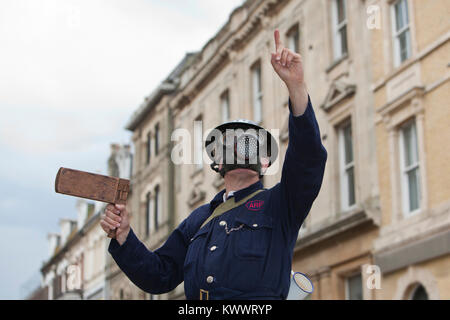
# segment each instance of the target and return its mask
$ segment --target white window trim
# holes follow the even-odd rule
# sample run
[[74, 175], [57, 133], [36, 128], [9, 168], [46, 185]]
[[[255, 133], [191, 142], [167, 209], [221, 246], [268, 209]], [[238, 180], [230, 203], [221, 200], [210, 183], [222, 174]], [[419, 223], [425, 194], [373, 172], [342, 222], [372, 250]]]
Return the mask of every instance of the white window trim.
[[151, 161], [153, 156], [152, 148], [153, 144], [153, 135], [151, 131], [149, 131], [146, 136], [146, 153], [145, 155], [146, 165], [148, 165], [153, 162]]
[[[153, 220], [156, 216], [158, 223], [157, 229], [155, 223], [154, 226], [156, 231], [160, 229], [163, 223], [162, 216], [162, 212], [161, 208], [162, 204], [162, 198], [161, 194], [162, 190], [161, 189], [161, 185], [158, 185], [158, 192], [156, 192], [156, 188], [155, 186], [154, 193], [154, 199], [153, 204], [154, 202], [153, 211]], [[156, 201], [158, 205], [157, 210], [155, 213], [155, 209]]]
[[148, 225], [145, 230], [146, 231], [148, 227], [149, 232], [148, 235], [149, 236], [151, 235], [154, 228], [153, 219], [153, 203], [152, 199], [153, 195], [152, 193], [149, 193], [148, 202], [147, 201], [147, 195], [146, 198], [146, 213], [145, 211], [146, 217], [146, 222]]
[[[349, 189], [347, 171], [349, 168], [353, 168], [353, 179], [355, 180], [355, 158], [354, 154], [353, 133], [353, 127], [352, 130], [352, 141], [353, 161], [345, 165], [345, 151], [344, 128], [348, 125], [352, 126], [351, 120], [348, 120], [338, 127], [338, 137], [339, 141], [338, 145], [339, 151], [339, 168], [341, 203], [341, 211], [348, 211], [356, 207], [356, 189], [355, 187], [354, 193], [355, 202], [350, 206], [348, 202], [349, 194]], [[354, 182], [354, 186], [356, 186], [355, 181]]]
[[287, 40], [288, 48], [293, 51], [295, 52], [299, 52], [300, 50], [299, 38], [300, 38], [298, 25], [296, 23], [296, 25], [292, 27], [287, 35]]
[[[394, 67], [398, 67], [410, 58], [412, 54], [411, 31], [410, 25], [409, 6], [406, 0], [397, 0], [391, 4], [390, 10], [391, 12], [391, 26], [392, 30], [394, 62]], [[398, 3], [404, 1], [406, 4], [406, 11], [403, 13], [406, 13], [407, 20], [405, 24], [401, 30], [397, 31], [396, 28], [396, 19], [397, 19], [395, 11], [395, 7]], [[406, 37], [407, 45], [407, 58], [403, 61], [401, 61], [400, 43], [399, 36], [407, 31], [410, 34]]]
[[251, 72], [252, 70], [252, 89], [253, 95], [252, 93], [253, 107], [253, 117], [254, 121], [258, 124], [262, 122], [262, 101], [263, 97], [262, 88], [261, 64], [259, 62], [253, 66]]
[[221, 104], [221, 110], [222, 122], [226, 122], [230, 120], [230, 110], [229, 95], [229, 91], [227, 90], [222, 93], [221, 98], [220, 96], [221, 101], [220, 106]]
[[428, 292], [426, 287], [420, 282], [417, 282], [411, 289], [407, 298], [407, 300], [412, 300], [415, 293], [420, 286], [422, 286], [427, 294], [428, 300], [430, 300], [430, 296]]
[[[195, 166], [196, 170], [201, 170], [203, 167], [203, 119], [201, 116], [196, 118], [194, 125], [194, 137], [195, 141], [194, 146], [194, 156]], [[201, 124], [197, 124], [200, 120]]]
[[[401, 181], [402, 212], [403, 216], [406, 218], [413, 216], [421, 212], [422, 208], [422, 204], [421, 193], [422, 193], [421, 186], [420, 161], [418, 149], [419, 147], [418, 143], [417, 130], [417, 126], [414, 119], [399, 128], [399, 153]], [[404, 134], [403, 129], [408, 125], [412, 125], [414, 129], [413, 140], [414, 138], [413, 145], [416, 150], [417, 155], [417, 159], [415, 163], [405, 168], [405, 155]], [[412, 170], [418, 168], [418, 200], [419, 204], [417, 209], [410, 211], [409, 204], [409, 195], [410, 193], [407, 173]]]
[[154, 154], [156, 158], [159, 155], [161, 146], [160, 143], [161, 143], [160, 139], [161, 139], [160, 133], [161, 134], [160, 130], [160, 126], [159, 123], [157, 123], [154, 128], [154, 143], [153, 141], [154, 149]]
[[[342, 42], [340, 35], [340, 30], [347, 26], [348, 19], [347, 18], [347, 7], [346, 0], [343, 1], [345, 19], [340, 23], [337, 22], [338, 16], [337, 0], [333, 0], [332, 7], [332, 14], [333, 36], [333, 56], [335, 61], [338, 60], [348, 54], [348, 52], [344, 53], [343, 51]], [[348, 42], [347, 44], [347, 52], [348, 50]], [[348, 33], [348, 27], [346, 31]], [[348, 34], [346, 38], [348, 40]]]

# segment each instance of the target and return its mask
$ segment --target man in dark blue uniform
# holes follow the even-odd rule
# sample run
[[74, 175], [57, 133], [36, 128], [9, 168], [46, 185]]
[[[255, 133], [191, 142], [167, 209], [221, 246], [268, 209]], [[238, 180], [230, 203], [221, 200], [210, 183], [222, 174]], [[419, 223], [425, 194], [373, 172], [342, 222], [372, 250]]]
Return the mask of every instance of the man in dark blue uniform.
[[[245, 165], [229, 167], [222, 162], [215, 168], [224, 176], [225, 188], [214, 197], [211, 202], [196, 209], [172, 232], [163, 246], [153, 252], [148, 250], [138, 239], [130, 227], [127, 210], [121, 205], [108, 205], [100, 223], [105, 232], [117, 228], [116, 239], [111, 240], [108, 250], [122, 271], [141, 289], [152, 294], [161, 294], [172, 290], [184, 281], [185, 294], [188, 299], [285, 299], [289, 289], [293, 251], [300, 228], [319, 192], [322, 183], [327, 153], [321, 142], [319, 129], [305, 83], [301, 56], [284, 47], [280, 40], [279, 30], [274, 30], [276, 52], [272, 54], [271, 62], [275, 71], [287, 86], [289, 93], [289, 143], [282, 170], [281, 182], [269, 189], [264, 189], [259, 179], [268, 162], [259, 163], [259, 167]], [[247, 139], [244, 148], [248, 155], [250, 146]]]

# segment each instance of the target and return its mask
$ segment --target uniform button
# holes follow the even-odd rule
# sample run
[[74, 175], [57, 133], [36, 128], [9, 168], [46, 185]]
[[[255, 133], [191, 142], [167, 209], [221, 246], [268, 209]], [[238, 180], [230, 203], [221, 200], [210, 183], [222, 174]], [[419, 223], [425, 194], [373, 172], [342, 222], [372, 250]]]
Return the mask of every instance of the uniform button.
[[258, 224], [253, 224], [252, 226], [256, 228], [257, 226], [258, 228]]
[[207, 283], [211, 284], [214, 280], [213, 276], [208, 276], [206, 279]]
[[226, 224], [226, 222], [222, 220], [222, 221], [219, 222], [220, 227], [221, 226], [225, 226]]
[[210, 249], [210, 251], [213, 251], [217, 249], [217, 246], [212, 246]]

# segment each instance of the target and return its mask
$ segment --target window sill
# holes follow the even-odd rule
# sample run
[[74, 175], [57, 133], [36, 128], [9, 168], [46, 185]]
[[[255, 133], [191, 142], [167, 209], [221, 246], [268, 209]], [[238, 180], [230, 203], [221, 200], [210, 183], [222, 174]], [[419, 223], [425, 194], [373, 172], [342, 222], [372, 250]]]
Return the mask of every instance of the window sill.
[[389, 81], [396, 76], [405, 70], [418, 61], [418, 59], [413, 59], [411, 56], [410, 58], [406, 60], [399, 65], [391, 68], [390, 72], [383, 78], [374, 85], [373, 90], [374, 91], [376, 91], [382, 87]]
[[401, 212], [401, 219], [409, 219], [413, 217], [421, 214], [425, 212], [426, 211], [422, 208], [419, 208], [409, 212]]
[[368, 215], [366, 211], [358, 207], [357, 206], [354, 210], [348, 211], [326, 220], [320, 223], [307, 226], [305, 231], [297, 241], [294, 251], [302, 250], [311, 247], [311, 246], [322, 242], [351, 230], [359, 229], [363, 226], [377, 226], [377, 225], [373, 218]]
[[345, 54], [339, 58], [335, 60], [334, 61], [330, 66], [326, 68], [325, 72], [328, 73], [329, 73], [342, 62], [348, 59], [349, 57], [348, 53], [346, 54]]

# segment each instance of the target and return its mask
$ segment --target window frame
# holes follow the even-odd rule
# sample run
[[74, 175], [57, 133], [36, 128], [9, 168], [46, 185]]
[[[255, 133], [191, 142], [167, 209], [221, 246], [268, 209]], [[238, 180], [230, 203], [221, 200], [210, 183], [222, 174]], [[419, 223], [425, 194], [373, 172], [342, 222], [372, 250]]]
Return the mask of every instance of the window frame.
[[287, 43], [287, 47], [291, 50], [297, 53], [301, 52], [300, 51], [300, 35], [299, 26], [300, 25], [296, 24], [290, 28], [286, 34]]
[[161, 224], [161, 198], [161, 189], [159, 184], [155, 186], [154, 191], [154, 203], [153, 208], [154, 216], [153, 214], [154, 224], [154, 229], [156, 232], [159, 228]]
[[[398, 130], [399, 142], [399, 161], [401, 189], [402, 206], [402, 215], [406, 218], [413, 216], [421, 211], [422, 207], [422, 201], [421, 197], [422, 193], [421, 186], [421, 169], [419, 153], [419, 143], [417, 133], [417, 126], [414, 118], [401, 125]], [[415, 162], [407, 166], [405, 163], [405, 147], [406, 149], [405, 140], [405, 130], [411, 126], [413, 131], [412, 140], [415, 157]], [[410, 187], [408, 177], [408, 173], [414, 170], [416, 171], [417, 186], [418, 190], [417, 189], [418, 200], [417, 198], [418, 206], [415, 210], [411, 210], [410, 205]]]
[[160, 130], [159, 123], [156, 123], [155, 127], [154, 128], [155, 133], [154, 136], [154, 147], [155, 157], [158, 156], [160, 145]]
[[[354, 149], [353, 128], [351, 119], [347, 119], [338, 126], [338, 137], [339, 167], [340, 191], [340, 207], [342, 211], [348, 211], [355, 207], [357, 202], [356, 199], [356, 195], [355, 160]], [[344, 130], [349, 127], [351, 131], [351, 143], [352, 161], [348, 163], [345, 162], [346, 146], [345, 141]], [[349, 203], [350, 187], [348, 180], [349, 179], [348, 174], [349, 169], [353, 169], [353, 198], [354, 202], [351, 204]]]
[[349, 299], [350, 288], [349, 287], [349, 279], [358, 276], [361, 278], [361, 300], [364, 300], [364, 285], [363, 287], [364, 280], [363, 275], [361, 271], [357, 271], [359, 272], [355, 272], [348, 275], [344, 278], [345, 296], [345, 300], [347, 300], [351, 301], [351, 299]]
[[[397, 0], [390, 3], [391, 21], [391, 27], [393, 46], [394, 64], [395, 69], [400, 66], [411, 58], [412, 54], [411, 24], [409, 13], [409, 6], [407, 0]], [[399, 30], [397, 30], [397, 22], [396, 7], [399, 3], [404, 4], [400, 6], [403, 8], [403, 20], [407, 20], [402, 22], [404, 23], [403, 27]], [[400, 44], [400, 36], [404, 33], [406, 33], [406, 43], [407, 57], [403, 60], [402, 60]]]
[[[194, 163], [196, 171], [199, 171], [203, 169], [203, 135], [204, 131], [203, 122], [203, 117], [204, 116], [200, 115], [195, 118], [194, 125], [194, 147], [193, 145], [194, 151]], [[197, 126], [196, 123], [200, 121], [201, 125], [202, 126]]]
[[151, 223], [152, 221], [152, 199], [151, 201], [152, 196], [151, 192], [147, 192], [146, 195], [146, 202], [145, 221], [145, 233], [146, 237], [149, 237], [151, 233], [153, 224]]
[[427, 288], [421, 283], [419, 282], [415, 284], [410, 293], [408, 299], [409, 300], [417, 301], [419, 299], [414, 299], [414, 297], [418, 290], [421, 288], [423, 289], [427, 297], [426, 301], [427, 300], [430, 300], [430, 296], [427, 290]]
[[[223, 124], [224, 123], [230, 121], [230, 104], [229, 89], [226, 89], [220, 96], [221, 119]], [[226, 117], [225, 115], [226, 112]]]
[[146, 149], [146, 164], [149, 165], [151, 161], [151, 156], [152, 138], [152, 134], [150, 130], [147, 134]]
[[[335, 62], [343, 58], [349, 54], [348, 37], [348, 24], [347, 5], [346, 0], [342, 0], [343, 8], [344, 18], [340, 23], [338, 20], [338, 0], [333, 0], [332, 5], [332, 28], [333, 34], [332, 38], [333, 46], [333, 57]], [[343, 42], [341, 34], [341, 30], [345, 28], [345, 47], [343, 46]]]
[[252, 65], [251, 70], [251, 77], [252, 99], [252, 105], [253, 119], [255, 123], [260, 124], [263, 118], [263, 101], [262, 78], [262, 69], [260, 59]]

